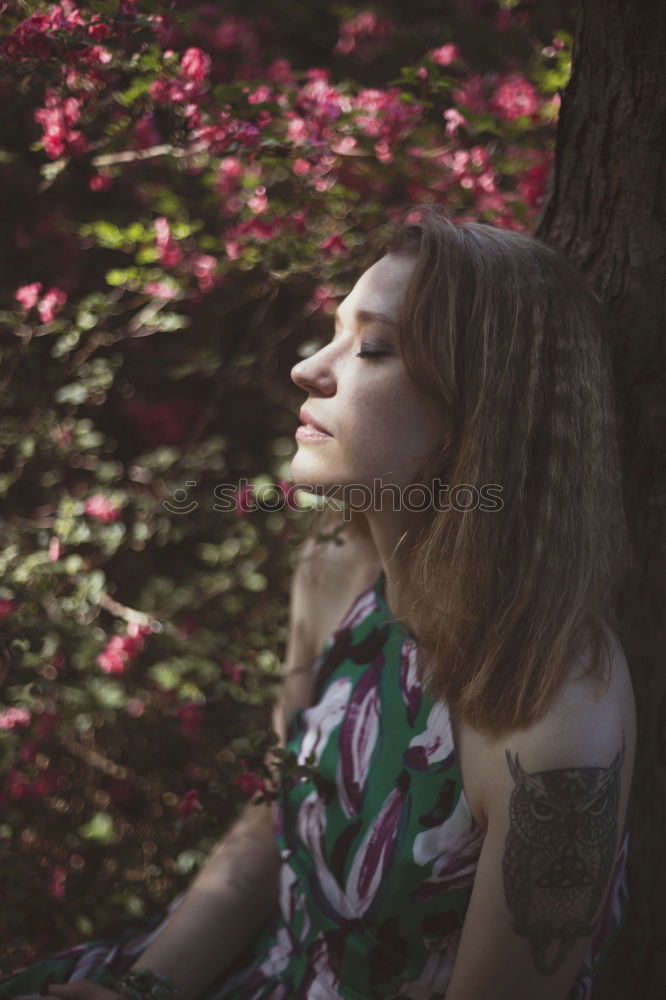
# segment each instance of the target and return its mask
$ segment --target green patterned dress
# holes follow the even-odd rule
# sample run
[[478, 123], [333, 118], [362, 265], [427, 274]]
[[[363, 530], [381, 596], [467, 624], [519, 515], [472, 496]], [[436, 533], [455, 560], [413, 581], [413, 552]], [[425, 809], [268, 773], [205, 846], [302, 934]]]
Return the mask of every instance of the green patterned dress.
[[[357, 597], [323, 648], [315, 665], [315, 693], [311, 707], [294, 711], [288, 723], [287, 743], [302, 764], [313, 753], [321, 779], [304, 778], [281, 792], [274, 815], [274, 831], [282, 858], [278, 909], [231, 968], [203, 994], [203, 1000], [444, 1000], [484, 838], [467, 805], [446, 706], [433, 700], [417, 679], [415, 639], [393, 620], [384, 595], [385, 577], [383, 571], [372, 586]], [[0, 999], [31, 993], [49, 978], [60, 983], [83, 977], [104, 983], [133, 964], [181, 902], [181, 894], [165, 913], [121, 927], [114, 940], [91, 941], [46, 959], [0, 982]], [[594, 940], [570, 996], [574, 1000], [589, 997], [593, 978], [619, 926], [626, 900], [625, 869], [627, 838], [625, 834]]]

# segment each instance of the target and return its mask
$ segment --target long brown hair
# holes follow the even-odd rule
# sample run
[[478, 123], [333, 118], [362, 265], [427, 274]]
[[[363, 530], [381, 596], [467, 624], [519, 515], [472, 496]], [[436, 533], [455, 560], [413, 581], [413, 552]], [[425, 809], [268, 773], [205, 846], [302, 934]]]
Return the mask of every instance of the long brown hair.
[[455, 224], [440, 207], [420, 204], [407, 211], [377, 252], [413, 255], [416, 264], [400, 309], [400, 350], [405, 368], [417, 386], [440, 403], [450, 427], [422, 482], [501, 486], [501, 508], [413, 512], [391, 558], [395, 587], [394, 612], [418, 637], [420, 675], [434, 697], [445, 701], [455, 717], [494, 735], [538, 720], [576, 664], [601, 684], [608, 680], [611, 653], [607, 627], [616, 625], [615, 605], [621, 582], [634, 562], [623, 509], [610, 355], [605, 337], [601, 303], [562, 255], [533, 237], [479, 223]]

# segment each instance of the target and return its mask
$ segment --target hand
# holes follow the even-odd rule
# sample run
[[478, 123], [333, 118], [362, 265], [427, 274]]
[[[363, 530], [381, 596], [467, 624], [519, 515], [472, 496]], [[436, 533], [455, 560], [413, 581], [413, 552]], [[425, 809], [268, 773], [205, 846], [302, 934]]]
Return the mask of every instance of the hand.
[[49, 997], [59, 997], [63, 1000], [123, 1000], [122, 995], [87, 979], [81, 979], [69, 984], [50, 984], [45, 995]]

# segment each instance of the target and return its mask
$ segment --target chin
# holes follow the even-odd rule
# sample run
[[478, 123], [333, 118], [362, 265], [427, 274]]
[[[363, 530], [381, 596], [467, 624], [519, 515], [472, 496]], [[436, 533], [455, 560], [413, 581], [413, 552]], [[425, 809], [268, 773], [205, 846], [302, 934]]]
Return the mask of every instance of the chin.
[[292, 461], [290, 469], [291, 482], [305, 489], [311, 489], [325, 496], [329, 490], [339, 492], [343, 487], [339, 478], [332, 476], [326, 471], [317, 469], [317, 463], [302, 455], [296, 455]]

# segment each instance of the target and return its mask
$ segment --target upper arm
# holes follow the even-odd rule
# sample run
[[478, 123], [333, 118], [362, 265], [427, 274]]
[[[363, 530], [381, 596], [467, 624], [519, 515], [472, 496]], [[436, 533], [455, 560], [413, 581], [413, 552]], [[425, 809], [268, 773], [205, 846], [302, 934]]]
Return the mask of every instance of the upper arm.
[[[284, 748], [286, 744], [287, 726], [291, 713], [296, 709], [310, 704], [313, 687], [313, 669], [317, 654], [313, 625], [316, 603], [314, 576], [311, 570], [313, 551], [313, 542], [308, 537], [298, 552], [291, 580], [288, 637], [285, 655], [285, 668], [279, 690], [272, 709], [271, 727], [279, 737], [278, 747]], [[257, 823], [265, 830], [272, 832], [275, 817], [274, 802], [249, 802], [245, 808], [245, 821], [252, 824]], [[279, 779], [273, 755], [269, 750], [265, 756], [265, 764], [275, 781]]]
[[626, 715], [607, 704], [585, 704], [584, 698], [578, 706], [562, 705], [540, 724], [484, 745], [475, 758], [488, 823], [447, 1000], [479, 1000], [491, 995], [495, 998], [561, 1000], [568, 995], [588, 949], [610, 882], [622, 836], [633, 763], [634, 734], [631, 714]]

